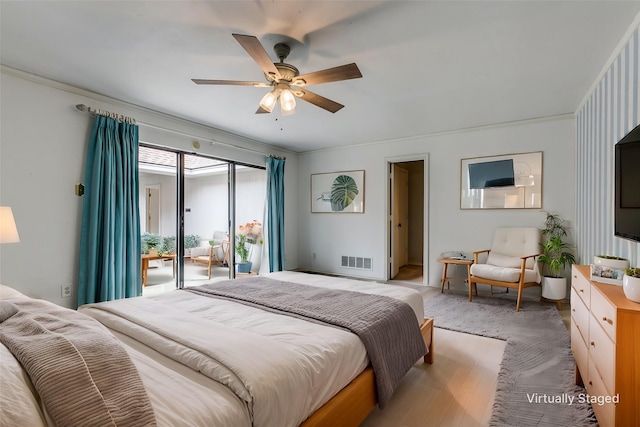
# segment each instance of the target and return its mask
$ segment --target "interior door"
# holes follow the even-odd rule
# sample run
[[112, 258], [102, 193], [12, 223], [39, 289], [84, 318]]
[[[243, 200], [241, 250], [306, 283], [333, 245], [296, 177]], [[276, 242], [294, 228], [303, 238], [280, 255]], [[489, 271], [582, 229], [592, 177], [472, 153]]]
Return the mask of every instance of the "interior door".
[[155, 186], [153, 187], [146, 187], [146, 225], [145, 223], [146, 232], [158, 234], [160, 233], [160, 217], [161, 213], [160, 208], [160, 188]]
[[408, 224], [409, 220], [408, 203], [408, 171], [397, 164], [392, 164], [391, 171], [391, 254], [391, 278], [397, 276], [400, 268], [408, 263]]

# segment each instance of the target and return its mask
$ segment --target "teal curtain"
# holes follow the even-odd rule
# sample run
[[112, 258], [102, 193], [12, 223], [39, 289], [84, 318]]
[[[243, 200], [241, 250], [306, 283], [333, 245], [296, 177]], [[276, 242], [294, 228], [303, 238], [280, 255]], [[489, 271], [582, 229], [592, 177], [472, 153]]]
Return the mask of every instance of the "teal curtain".
[[85, 174], [85, 192], [83, 206], [80, 247], [78, 293], [78, 305], [137, 296], [142, 294], [140, 225], [138, 194], [138, 126], [97, 115], [90, 136], [87, 154]]
[[271, 272], [280, 271], [284, 271], [284, 173], [285, 159], [273, 157], [267, 157], [267, 222], [269, 266]]

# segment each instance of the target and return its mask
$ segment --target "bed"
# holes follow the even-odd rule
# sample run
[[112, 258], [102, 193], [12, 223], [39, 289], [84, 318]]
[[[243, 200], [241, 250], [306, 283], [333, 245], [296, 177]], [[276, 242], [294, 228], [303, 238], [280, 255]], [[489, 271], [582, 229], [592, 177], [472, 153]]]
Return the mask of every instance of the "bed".
[[[142, 297], [83, 306], [77, 311], [99, 321], [120, 341], [138, 371], [159, 425], [281, 426], [358, 425], [378, 402], [375, 377], [364, 343], [354, 333], [229, 300], [210, 297], [182, 290], [151, 297]], [[356, 290], [360, 293], [381, 295], [402, 301], [409, 306], [428, 352], [424, 356], [424, 362], [433, 362], [432, 321], [424, 318], [421, 295], [417, 292], [404, 287], [294, 272], [281, 272], [268, 275], [271, 280], [328, 289]], [[21, 412], [32, 414], [27, 425], [50, 425], [52, 420], [37, 397], [26, 398], [34, 393], [28, 378], [2, 345], [2, 376], [19, 385], [18, 397], [0, 397], [31, 403]], [[5, 407], [12, 403], [2, 402]]]

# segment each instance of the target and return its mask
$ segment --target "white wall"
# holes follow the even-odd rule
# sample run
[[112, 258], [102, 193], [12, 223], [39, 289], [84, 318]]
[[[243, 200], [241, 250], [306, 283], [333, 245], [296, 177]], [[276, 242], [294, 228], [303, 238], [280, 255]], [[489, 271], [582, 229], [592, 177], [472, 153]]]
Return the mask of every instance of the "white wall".
[[[575, 122], [572, 114], [554, 118], [535, 120], [366, 145], [306, 153], [299, 156], [299, 260], [300, 267], [317, 271], [349, 275], [381, 280], [386, 279], [387, 236], [386, 213], [387, 197], [386, 158], [428, 153], [429, 160], [425, 167], [427, 179], [428, 225], [425, 229], [425, 272], [427, 284], [439, 284], [442, 267], [436, 261], [441, 252], [460, 249], [470, 255], [471, 251], [490, 247], [494, 228], [501, 226], [543, 226], [546, 211], [556, 212], [573, 223], [575, 216], [574, 193], [575, 179]], [[543, 151], [543, 210], [460, 210], [460, 158], [528, 152]], [[365, 214], [311, 214], [309, 206], [309, 186], [310, 174], [355, 169], [365, 169]], [[373, 271], [340, 268], [340, 255], [352, 255], [373, 258]]]
[[[75, 105], [81, 103], [136, 118], [140, 127], [140, 140], [194, 152], [193, 141], [200, 141], [202, 147], [198, 152], [257, 165], [265, 165], [265, 153], [286, 156], [285, 185], [288, 190], [285, 203], [287, 268], [294, 268], [297, 264], [296, 216], [297, 206], [297, 167], [295, 154], [260, 143], [128, 104], [99, 95], [16, 71], [3, 66], [0, 75], [2, 94], [0, 106], [0, 205], [12, 207], [21, 239], [20, 243], [0, 245], [0, 282], [13, 287], [33, 297], [41, 298], [69, 307], [75, 307], [77, 282], [79, 235], [83, 199], [74, 195], [74, 184], [83, 181], [87, 141], [93, 119], [88, 114], [77, 111]], [[71, 298], [61, 298], [61, 286], [72, 283], [74, 291]]]

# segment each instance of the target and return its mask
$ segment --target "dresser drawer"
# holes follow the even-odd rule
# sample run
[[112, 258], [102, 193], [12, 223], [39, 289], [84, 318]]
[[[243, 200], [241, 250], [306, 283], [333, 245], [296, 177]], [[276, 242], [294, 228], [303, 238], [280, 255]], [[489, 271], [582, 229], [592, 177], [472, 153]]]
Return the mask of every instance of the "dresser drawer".
[[616, 335], [615, 331], [617, 326], [616, 317], [617, 309], [596, 289], [592, 289], [591, 296], [591, 312], [601, 326], [614, 343], [616, 342]]
[[590, 316], [588, 308], [584, 304], [577, 294], [576, 290], [573, 288], [571, 288], [571, 312], [572, 324], [574, 321], [582, 336], [586, 344], [589, 334], [589, 320]]
[[595, 317], [591, 315], [590, 319], [588, 343], [589, 351], [589, 358], [595, 365], [604, 380], [604, 383], [608, 390], [612, 391], [615, 390], [614, 384], [615, 382], [615, 345], [604, 331]]
[[577, 328], [575, 322], [571, 322], [571, 348], [578, 368], [583, 381], [583, 382], [587, 383], [588, 373], [588, 348], [585, 339]]
[[572, 268], [572, 273], [571, 282], [572, 288], [576, 290], [577, 294], [588, 308], [590, 305], [590, 298], [591, 286], [590, 281], [577, 271], [575, 264]]
[[[589, 362], [589, 373], [586, 380], [584, 381], [586, 389], [591, 399], [604, 399], [608, 397], [611, 398], [612, 396], [609, 391], [608, 391], [600, 374], [591, 359]], [[598, 421], [600, 427], [613, 427], [615, 424], [615, 403], [604, 403], [604, 401], [596, 402], [590, 401]]]

